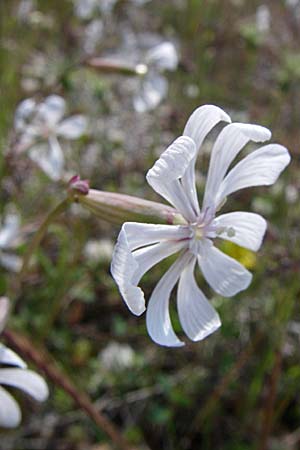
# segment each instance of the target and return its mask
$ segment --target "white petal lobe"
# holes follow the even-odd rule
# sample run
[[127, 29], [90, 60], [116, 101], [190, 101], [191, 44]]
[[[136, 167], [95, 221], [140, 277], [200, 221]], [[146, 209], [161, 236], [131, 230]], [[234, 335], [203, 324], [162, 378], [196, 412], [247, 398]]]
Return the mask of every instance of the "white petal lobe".
[[286, 148], [277, 144], [271, 144], [260, 148], [247, 156], [242, 160], [230, 171], [221, 184], [217, 196], [217, 200], [220, 204], [225, 197], [234, 192], [241, 189], [253, 186], [266, 185], [270, 185], [274, 183], [280, 174], [289, 163], [290, 161], [290, 156]]
[[64, 120], [58, 125], [57, 130], [57, 134], [67, 139], [77, 139], [82, 136], [85, 132], [87, 127], [87, 119], [85, 116], [81, 115], [75, 115]]
[[196, 153], [196, 147], [194, 141], [190, 138], [186, 136], [181, 136], [175, 140], [161, 156], [151, 169], [148, 172], [146, 177], [148, 182], [153, 189], [171, 203], [178, 211], [182, 213], [187, 220], [193, 221], [196, 217], [191, 200], [186, 194], [179, 181], [186, 171], [191, 161], [194, 157]]
[[179, 240], [188, 238], [190, 236], [190, 232], [187, 226], [166, 225], [154, 224], [149, 224], [134, 222], [128, 222], [123, 225], [123, 228], [125, 231], [130, 251], [140, 247], [156, 243], [167, 240]]
[[13, 351], [2, 344], [0, 344], [0, 364], [11, 365], [19, 367], [25, 369], [27, 366], [25, 362]]
[[190, 263], [188, 264], [181, 274], [179, 282], [177, 298], [178, 312], [181, 324], [185, 332], [190, 339], [194, 341], [202, 340], [211, 334], [219, 328], [221, 324], [219, 316], [197, 285], [193, 274], [195, 263], [195, 259]]
[[64, 99], [57, 95], [51, 95], [46, 98], [37, 108], [37, 119], [51, 126], [55, 126], [60, 120], [63, 116], [65, 112], [65, 108], [66, 104]]
[[176, 49], [174, 45], [170, 42], [163, 42], [150, 49], [147, 53], [146, 58], [146, 63], [150, 65], [154, 65], [159, 71], [168, 70], [175, 70], [178, 64], [178, 57]]
[[231, 122], [230, 117], [219, 107], [212, 105], [205, 105], [196, 109], [189, 118], [184, 129], [183, 135], [191, 138], [195, 142], [196, 148], [196, 154], [182, 178], [182, 184], [186, 193], [192, 200], [193, 206], [199, 215], [200, 212], [197, 195], [195, 181], [195, 163], [197, 154], [204, 140], [210, 131], [221, 121]]
[[18, 405], [11, 395], [7, 392], [0, 386], [0, 427], [11, 428], [18, 426], [21, 420], [21, 413]]
[[42, 170], [52, 179], [56, 181], [60, 179], [63, 171], [64, 161], [64, 157], [63, 152], [59, 143], [55, 137], [51, 136], [48, 143], [43, 143], [37, 144], [31, 148], [29, 154], [31, 158], [35, 163], [39, 165]]
[[0, 334], [4, 328], [8, 316], [9, 310], [9, 301], [7, 297], [0, 297]]
[[[271, 138], [271, 133], [267, 128], [257, 125], [238, 123], [233, 123], [226, 126], [219, 135], [213, 147], [210, 162], [205, 191], [203, 204], [203, 208], [215, 203], [215, 198], [221, 183], [230, 165], [238, 154], [249, 141], [258, 142], [263, 142]], [[215, 204], [216, 208], [219, 205]]]
[[206, 280], [213, 289], [219, 294], [225, 297], [230, 297], [247, 288], [251, 282], [252, 276], [250, 272], [236, 260], [225, 254], [215, 247], [212, 244], [208, 239], [200, 243], [200, 254], [198, 258], [198, 262], [201, 270]]
[[185, 254], [181, 255], [160, 280], [153, 292], [149, 301], [146, 316], [146, 321], [148, 332], [153, 341], [161, 345], [178, 347], [184, 345], [184, 343], [178, 339], [173, 329], [171, 322], [169, 311], [169, 301], [171, 292], [178, 280], [182, 271], [186, 265], [192, 258], [190, 254], [186, 252]]
[[48, 388], [43, 378], [39, 375], [34, 372], [18, 368], [5, 368], [0, 370], [0, 384], [3, 384], [18, 388], [20, 389], [38, 401], [43, 401], [47, 398], [49, 393]]
[[168, 82], [165, 77], [155, 72], [149, 72], [140, 82], [140, 88], [138, 92], [134, 97], [133, 102], [134, 107], [137, 112], [142, 113], [149, 111], [157, 107], [162, 100], [166, 97], [168, 90]]
[[221, 121], [231, 122], [229, 115], [225, 113], [222, 109], [214, 105], [203, 105], [196, 109], [191, 115], [188, 120], [184, 129], [183, 135], [191, 138], [195, 143], [198, 151], [208, 133]]
[[138, 287], [134, 285], [131, 281], [138, 267], [138, 265], [130, 250], [127, 239], [125, 230], [122, 228], [117, 241], [113, 254], [111, 266], [111, 273], [119, 288], [121, 294], [125, 302], [132, 313], [136, 315], [141, 315], [145, 310], [145, 300], [143, 291]]
[[185, 241], [171, 242], [162, 242], [143, 248], [136, 250], [133, 254], [135, 259], [138, 264], [138, 268], [133, 276], [132, 281], [134, 284], [138, 284], [143, 275], [155, 265], [164, 259], [176, 253], [186, 247], [187, 247], [187, 243]]
[[[233, 212], [231, 213], [223, 214], [214, 219], [213, 224], [220, 232], [216, 234], [221, 238], [228, 240], [236, 244], [256, 252], [260, 248], [267, 226], [267, 224], [264, 218], [258, 214], [245, 212]], [[233, 233], [228, 232], [232, 229]]]
[[[178, 235], [179, 239], [163, 242], [159, 242], [158, 236], [167, 236], [167, 230], [175, 237], [177, 235], [172, 234], [171, 226], [163, 226], [157, 225], [143, 226], [147, 224], [125, 223], [122, 227], [114, 250], [111, 267], [111, 273], [117, 284], [124, 300], [131, 312], [137, 315], [141, 315], [145, 309], [145, 304], [144, 293], [137, 285], [140, 279], [146, 271], [159, 262], [172, 254], [177, 252], [186, 245], [185, 239], [181, 240], [181, 234]], [[154, 242], [159, 243], [131, 252], [137, 246], [147, 245]], [[144, 230], [144, 232], [138, 237], [138, 230]], [[137, 236], [133, 236], [134, 230], [137, 232]], [[148, 232], [148, 236], [145, 230], [146, 228]]]

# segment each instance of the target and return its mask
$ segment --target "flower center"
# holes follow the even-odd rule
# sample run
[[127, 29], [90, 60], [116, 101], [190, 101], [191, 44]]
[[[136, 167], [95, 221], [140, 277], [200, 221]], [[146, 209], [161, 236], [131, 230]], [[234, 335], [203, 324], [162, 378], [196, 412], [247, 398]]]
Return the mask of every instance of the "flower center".
[[213, 223], [215, 216], [214, 210], [207, 208], [203, 213], [199, 215], [196, 222], [190, 224], [191, 235], [189, 247], [192, 252], [197, 256], [200, 252], [200, 247], [202, 247], [201, 241], [204, 239], [213, 239], [217, 237], [224, 237], [225, 234], [230, 238], [235, 237], [235, 229], [230, 226], [218, 226], [217, 223]]
[[214, 225], [212, 225], [212, 222], [215, 216], [214, 212], [212, 208], [206, 208], [206, 210], [202, 213], [198, 217], [196, 222], [191, 224], [191, 228], [193, 235], [194, 239], [199, 240], [210, 236], [211, 233], [216, 234], [216, 230]]

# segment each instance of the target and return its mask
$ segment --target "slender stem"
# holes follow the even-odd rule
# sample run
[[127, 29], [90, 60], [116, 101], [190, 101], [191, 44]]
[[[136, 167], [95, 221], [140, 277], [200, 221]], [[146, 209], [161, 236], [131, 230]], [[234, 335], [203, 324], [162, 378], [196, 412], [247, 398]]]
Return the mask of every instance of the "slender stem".
[[36, 251], [47, 230], [50, 223], [54, 221], [58, 215], [66, 209], [70, 202], [70, 198], [65, 198], [62, 202], [57, 205], [48, 215], [42, 223], [35, 234], [26, 251], [24, 256], [21, 270], [19, 274], [19, 283], [20, 285], [28, 270], [31, 259], [33, 255]]
[[271, 433], [272, 429], [275, 410], [274, 409], [277, 392], [278, 384], [280, 378], [282, 361], [282, 354], [281, 350], [277, 350], [269, 384], [269, 388], [268, 395], [266, 401], [266, 406], [264, 409], [264, 415], [263, 415], [261, 432], [260, 441], [258, 448], [260, 450], [267, 450], [269, 437]]
[[80, 391], [65, 374], [57, 366], [53, 361], [51, 357], [47, 354], [45, 349], [38, 351], [32, 343], [24, 336], [8, 328], [3, 331], [3, 335], [10, 346], [24, 357], [32, 362], [54, 383], [63, 389], [76, 403], [94, 422], [99, 428], [105, 432], [120, 450], [133, 450], [133, 448], [126, 440], [114, 424], [98, 410], [95, 407], [86, 393]]

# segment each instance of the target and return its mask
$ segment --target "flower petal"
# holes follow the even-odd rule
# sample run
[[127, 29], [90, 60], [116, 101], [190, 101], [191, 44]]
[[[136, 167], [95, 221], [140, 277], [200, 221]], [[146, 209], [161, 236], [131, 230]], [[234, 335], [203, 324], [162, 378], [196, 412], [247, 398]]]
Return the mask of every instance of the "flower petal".
[[9, 299], [6, 297], [2, 296], [1, 298], [0, 296], [0, 334], [2, 331], [6, 323], [9, 311]]
[[147, 64], [155, 66], [159, 70], [168, 70], [173, 71], [177, 68], [178, 62], [178, 57], [176, 49], [174, 45], [170, 42], [164, 42], [157, 45], [152, 48], [147, 52], [145, 62]]
[[221, 183], [230, 165], [238, 154], [249, 141], [258, 142], [263, 142], [271, 138], [271, 133], [268, 129], [258, 125], [245, 124], [241, 123], [233, 123], [226, 126], [219, 135], [213, 147], [211, 156], [205, 191], [203, 203], [203, 209], [213, 204], [217, 209], [218, 205], [215, 201], [215, 198]]
[[239, 262], [222, 252], [213, 245], [212, 242], [207, 239], [205, 240], [199, 241], [200, 253], [198, 257], [198, 263], [203, 274], [206, 280], [215, 292], [225, 297], [230, 297], [247, 288], [251, 282], [252, 274], [246, 269]]
[[19, 272], [22, 266], [22, 259], [18, 256], [10, 253], [4, 252], [0, 252], [0, 265], [3, 267], [7, 270], [13, 272]]
[[[230, 117], [219, 107], [212, 105], [203, 105], [194, 111], [188, 120], [184, 129], [183, 135], [191, 138], [195, 142], [197, 151], [198, 152], [204, 140], [210, 131], [221, 121], [231, 122]], [[195, 165], [197, 154], [196, 154], [182, 178], [182, 184], [188, 197], [192, 199], [193, 205], [198, 214], [200, 213], [195, 182]]]
[[187, 246], [187, 242], [183, 241], [165, 241], [167, 242], [162, 242], [146, 247], [137, 250], [133, 252], [134, 258], [138, 264], [138, 268], [133, 276], [132, 281], [134, 284], [138, 284], [143, 275], [155, 265], [164, 259], [178, 252]]
[[193, 274], [195, 263], [195, 257], [184, 269], [180, 277], [178, 289], [177, 300], [179, 318], [182, 326], [185, 332], [190, 339], [194, 341], [198, 341], [203, 339], [214, 332], [222, 325], [218, 314], [208, 301], [197, 285]]
[[173, 225], [149, 224], [133, 222], [127, 222], [123, 224], [123, 228], [126, 234], [127, 239], [130, 250], [132, 250], [162, 241], [169, 240], [178, 240], [185, 239], [190, 237], [190, 231], [187, 226]]
[[60, 121], [64, 114], [66, 105], [65, 100], [61, 97], [57, 95], [51, 95], [46, 98], [39, 106], [38, 104], [36, 116], [37, 120], [44, 122], [51, 126], [55, 125]]
[[159, 104], [166, 96], [168, 91], [168, 82], [165, 77], [159, 74], [150, 72], [143, 77], [140, 81], [140, 88], [138, 92], [134, 97], [133, 102], [134, 109], [138, 112], [141, 113], [155, 109]]
[[20, 102], [16, 109], [15, 113], [14, 124], [15, 128], [18, 132], [25, 131], [32, 114], [33, 114], [36, 107], [36, 102], [33, 98], [29, 98]]
[[213, 224], [217, 229], [217, 236], [224, 239], [228, 240], [256, 252], [260, 248], [267, 226], [267, 224], [264, 218], [258, 214], [245, 212], [233, 212], [231, 213], [224, 214], [214, 219]]
[[0, 384], [3, 384], [18, 388], [20, 389], [38, 401], [44, 401], [48, 397], [49, 393], [47, 385], [42, 377], [34, 372], [27, 370], [16, 368], [4, 368], [0, 370]]
[[222, 182], [217, 193], [216, 198], [218, 205], [222, 202], [226, 196], [238, 190], [252, 186], [267, 185], [273, 184], [284, 169], [290, 162], [290, 156], [286, 148], [277, 144], [269, 144], [258, 149], [247, 156], [236, 165], [228, 174]]
[[160, 157], [148, 172], [146, 178], [151, 187], [159, 194], [171, 203], [187, 220], [192, 222], [196, 220], [196, 214], [190, 199], [184, 190], [179, 180], [184, 174], [190, 163], [196, 153], [196, 149], [195, 144], [192, 139], [186, 136], [181, 136], [174, 141]]
[[9, 393], [7, 392], [0, 386], [0, 427], [11, 428], [18, 426], [21, 420], [21, 414], [20, 409], [17, 403]]
[[192, 255], [187, 252], [180, 256], [159, 281], [154, 290], [149, 301], [146, 314], [146, 322], [149, 335], [155, 342], [161, 345], [178, 347], [184, 345], [184, 342], [180, 341], [174, 331], [171, 322], [169, 311], [169, 300], [171, 292], [179, 278], [181, 273], [185, 267], [190, 262]]
[[62, 175], [63, 168], [64, 162], [64, 157], [63, 152], [55, 136], [50, 136], [48, 144], [44, 143], [37, 144], [32, 147], [29, 152], [30, 158], [52, 179], [56, 181], [60, 179]]
[[27, 366], [25, 362], [13, 351], [2, 344], [0, 344], [0, 364], [10, 365], [17, 366], [23, 369], [25, 369]]
[[0, 230], [0, 248], [2, 249], [7, 248], [11, 248], [12, 246], [12, 241], [17, 237], [19, 233], [20, 223], [20, 218], [18, 214], [8, 214], [5, 218], [2, 228]]
[[57, 130], [57, 134], [67, 139], [77, 139], [82, 136], [85, 132], [87, 128], [87, 119], [85, 116], [81, 115], [75, 115], [64, 120], [58, 125]]
[[[155, 233], [149, 232], [149, 237], [145, 236], [144, 244], [141, 240], [133, 239], [132, 234], [134, 229], [139, 230], [138, 224], [125, 223], [122, 227], [113, 254], [111, 268], [111, 273], [117, 284], [124, 300], [131, 312], [137, 315], [141, 315], [145, 309], [145, 304], [144, 293], [137, 285], [140, 279], [146, 271], [150, 269], [156, 263], [176, 252], [186, 244], [185, 241], [169, 241], [139, 250], [132, 252], [136, 245], [146, 245], [150, 242], [157, 242], [157, 236], [154, 237]], [[154, 224], [152, 229], [157, 230]]]

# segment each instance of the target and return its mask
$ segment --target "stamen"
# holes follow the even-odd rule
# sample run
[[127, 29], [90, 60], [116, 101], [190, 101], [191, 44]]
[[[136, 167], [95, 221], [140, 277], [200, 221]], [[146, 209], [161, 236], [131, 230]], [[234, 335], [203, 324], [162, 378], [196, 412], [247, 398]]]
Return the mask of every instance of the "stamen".
[[233, 227], [229, 227], [227, 230], [227, 233], [228, 237], [234, 237], [235, 235], [235, 231]]
[[235, 235], [235, 229], [232, 227], [218, 227], [216, 230], [216, 234], [219, 235], [226, 233], [228, 237], [234, 237]]

